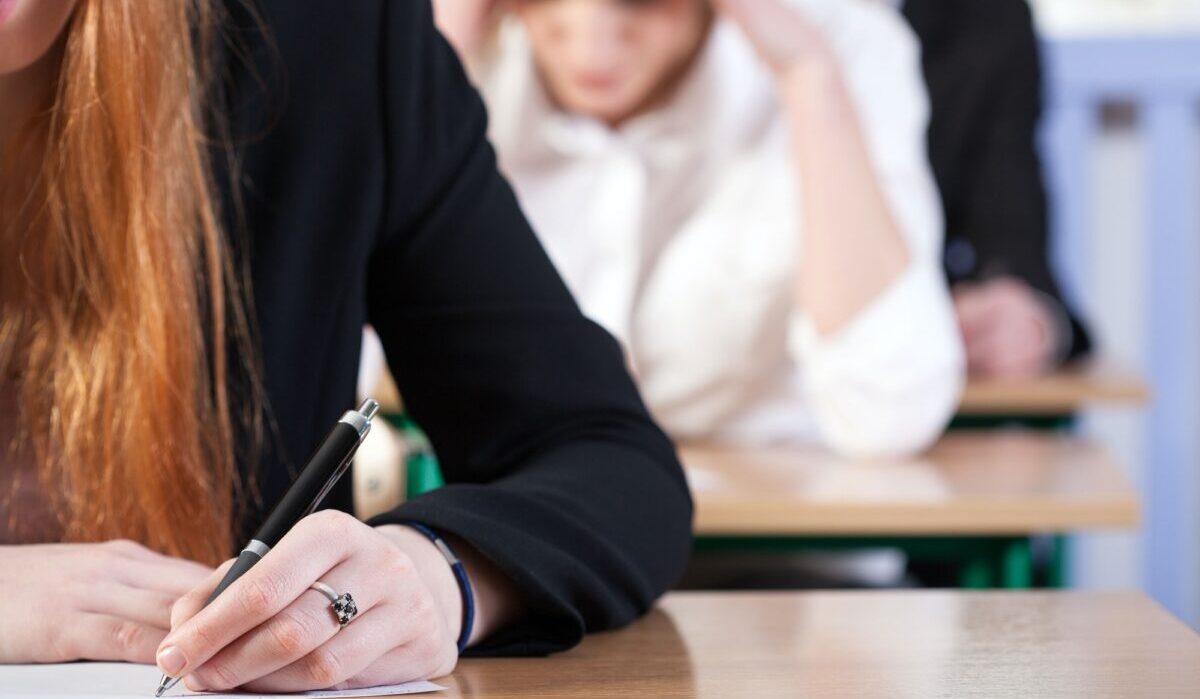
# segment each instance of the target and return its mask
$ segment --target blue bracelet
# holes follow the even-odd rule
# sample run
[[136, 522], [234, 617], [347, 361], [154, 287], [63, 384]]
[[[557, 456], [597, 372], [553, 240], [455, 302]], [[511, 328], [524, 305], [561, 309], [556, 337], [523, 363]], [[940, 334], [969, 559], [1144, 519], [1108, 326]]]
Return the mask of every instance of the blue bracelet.
[[470, 638], [473, 626], [475, 610], [473, 591], [465, 569], [460, 560], [442, 537], [430, 528], [421, 523], [413, 522], [404, 522], [403, 524], [422, 534], [435, 545], [446, 559], [450, 566], [460, 589], [463, 607], [463, 615], [461, 632], [457, 641], [458, 650], [460, 654], [464, 651]]

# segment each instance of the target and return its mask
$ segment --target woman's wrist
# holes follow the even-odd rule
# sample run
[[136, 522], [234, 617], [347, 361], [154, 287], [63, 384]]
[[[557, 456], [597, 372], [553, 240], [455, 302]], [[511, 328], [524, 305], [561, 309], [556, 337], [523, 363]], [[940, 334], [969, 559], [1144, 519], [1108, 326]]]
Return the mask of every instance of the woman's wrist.
[[450, 566], [437, 546], [422, 534], [409, 527], [400, 525], [384, 525], [375, 528], [412, 560], [415, 570], [430, 591], [446, 625], [446, 632], [451, 639], [457, 639], [461, 631], [463, 616], [463, 606], [459, 585]]
[[423, 535], [436, 546], [450, 568], [458, 584], [462, 606], [462, 612], [460, 630], [455, 640], [455, 646], [460, 654], [465, 650], [472, 635], [475, 610], [474, 596], [471, 583], [462, 561], [458, 558], [453, 549], [441, 535], [423, 524], [410, 521], [403, 524]]
[[[470, 646], [516, 620], [523, 611], [523, 598], [515, 584], [508, 576], [467, 542], [459, 537], [442, 532], [441, 535], [463, 565], [472, 590], [474, 605], [474, 617], [470, 635], [465, 644]], [[451, 566], [436, 545], [422, 533], [403, 525], [383, 525], [376, 528], [413, 559], [416, 569], [429, 587], [447, 622], [447, 629], [454, 639], [458, 639], [463, 623], [463, 601], [462, 592]]]
[[814, 117], [830, 117], [842, 120], [847, 116], [853, 116], [853, 110], [841, 74], [841, 69], [834, 56], [824, 52], [816, 52], [789, 64], [778, 73], [777, 82], [781, 100], [787, 111], [795, 119], [810, 119]]

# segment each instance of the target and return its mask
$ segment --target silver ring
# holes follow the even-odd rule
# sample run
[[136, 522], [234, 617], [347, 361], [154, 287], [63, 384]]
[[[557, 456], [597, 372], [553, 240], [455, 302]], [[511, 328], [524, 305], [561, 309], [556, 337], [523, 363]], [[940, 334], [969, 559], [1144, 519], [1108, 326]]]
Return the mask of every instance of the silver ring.
[[340, 628], [344, 628], [357, 616], [358, 610], [355, 601], [349, 593], [338, 594], [333, 588], [322, 582], [316, 581], [309, 588], [320, 593], [330, 601], [330, 608]]

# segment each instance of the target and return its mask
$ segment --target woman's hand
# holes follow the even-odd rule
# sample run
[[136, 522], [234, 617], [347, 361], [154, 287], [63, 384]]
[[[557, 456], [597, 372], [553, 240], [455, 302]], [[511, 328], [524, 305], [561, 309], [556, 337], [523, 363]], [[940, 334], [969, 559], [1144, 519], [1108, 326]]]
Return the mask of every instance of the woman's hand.
[[954, 290], [955, 308], [968, 356], [968, 367], [971, 374], [1007, 379], [1030, 378], [1049, 371], [1057, 356], [1062, 332], [1059, 327], [1060, 322], [1045, 301], [1025, 282], [1011, 277], [1001, 277], [981, 284], [959, 285]]
[[99, 544], [67, 544], [0, 546], [0, 659], [0, 663], [47, 663], [75, 661], [80, 659], [153, 663], [156, 648], [170, 629], [170, 612], [175, 601], [211, 573], [211, 567], [161, 555], [131, 541], [113, 541]]
[[478, 48], [484, 37], [492, 19], [502, 0], [433, 0], [433, 7], [436, 26], [460, 55], [464, 59]]
[[777, 77], [784, 77], [796, 68], [818, 63], [822, 66], [834, 65], [830, 48], [818, 28], [800, 11], [788, 6], [779, 0], [714, 0], [714, 5], [724, 14], [740, 26], [760, 56], [771, 68]]
[[[238, 687], [268, 693], [390, 684], [445, 675], [454, 668], [458, 655], [456, 644], [462, 617], [460, 592], [450, 568], [435, 546], [419, 534], [403, 527], [373, 529], [347, 514], [327, 509], [305, 518], [256, 565], [206, 608], [200, 609], [230, 563], [221, 567], [199, 586], [180, 599], [172, 616], [172, 630], [157, 652], [158, 666], [172, 678], [186, 674], [191, 689], [226, 690]], [[309, 587], [317, 580], [354, 597], [359, 615], [340, 631], [327, 599]]]

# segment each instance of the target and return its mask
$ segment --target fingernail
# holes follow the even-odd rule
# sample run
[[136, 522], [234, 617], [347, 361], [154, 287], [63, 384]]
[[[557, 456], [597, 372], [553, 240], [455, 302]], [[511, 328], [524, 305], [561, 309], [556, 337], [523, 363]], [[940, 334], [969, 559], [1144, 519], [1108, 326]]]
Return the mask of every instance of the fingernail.
[[186, 665], [186, 660], [182, 652], [176, 646], [168, 646], [158, 653], [157, 658], [158, 667], [166, 674], [171, 677], [177, 677]]

